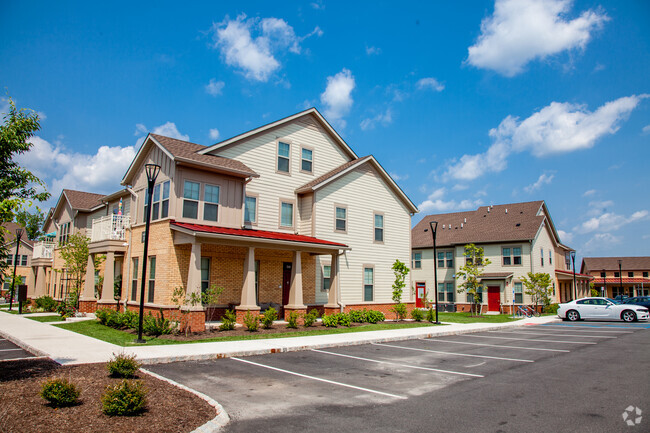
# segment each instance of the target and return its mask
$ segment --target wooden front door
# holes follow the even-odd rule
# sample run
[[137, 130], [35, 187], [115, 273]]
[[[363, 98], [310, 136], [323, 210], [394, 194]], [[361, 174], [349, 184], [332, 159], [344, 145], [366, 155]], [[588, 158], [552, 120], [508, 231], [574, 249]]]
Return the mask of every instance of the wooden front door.
[[288, 305], [289, 301], [290, 288], [291, 282], [292, 266], [292, 262], [283, 262], [283, 269], [282, 292], [282, 306]]
[[500, 311], [500, 286], [488, 286], [488, 311]]
[[423, 282], [416, 282], [416, 308], [425, 308], [426, 290], [425, 283]]

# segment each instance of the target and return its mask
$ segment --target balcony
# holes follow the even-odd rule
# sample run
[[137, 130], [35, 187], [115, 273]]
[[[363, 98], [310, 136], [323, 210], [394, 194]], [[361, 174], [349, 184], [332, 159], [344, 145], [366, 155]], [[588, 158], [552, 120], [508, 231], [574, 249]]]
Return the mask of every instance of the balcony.
[[110, 240], [123, 241], [125, 240], [125, 229], [130, 226], [130, 215], [117, 215], [113, 214], [103, 217], [93, 219], [90, 239], [91, 243]]
[[34, 244], [33, 255], [32, 254], [33, 259], [52, 259], [54, 254], [55, 243], [51, 241], [39, 241]]

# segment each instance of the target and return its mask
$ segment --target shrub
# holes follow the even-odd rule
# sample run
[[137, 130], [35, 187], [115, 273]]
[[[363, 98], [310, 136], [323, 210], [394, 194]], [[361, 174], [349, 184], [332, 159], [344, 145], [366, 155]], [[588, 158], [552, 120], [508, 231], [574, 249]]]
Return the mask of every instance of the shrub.
[[303, 323], [305, 327], [311, 327], [316, 320], [318, 315], [318, 311], [316, 309], [312, 309], [311, 311], [306, 314], [303, 315]]
[[374, 324], [385, 320], [385, 316], [382, 312], [374, 310], [368, 310], [366, 313], [366, 319], [368, 323], [370, 323]]
[[253, 314], [249, 311], [248, 310], [246, 314], [244, 317], [244, 323], [246, 327], [249, 332], [255, 332], [258, 330], [259, 324], [259, 320], [258, 316]]
[[42, 385], [40, 396], [49, 402], [52, 406], [57, 407], [71, 406], [77, 403], [80, 392], [74, 384], [66, 379], [61, 378], [47, 380]]
[[269, 307], [264, 313], [262, 320], [262, 325], [264, 329], [269, 329], [272, 327], [273, 321], [277, 320], [278, 315], [277, 310], [276, 311], [273, 307]]
[[71, 317], [75, 315], [76, 310], [74, 306], [73, 306], [71, 302], [63, 301], [62, 301], [58, 304], [56, 312], [63, 318]]
[[426, 313], [426, 320], [432, 323], [433, 323], [436, 321], [435, 316], [435, 312], [433, 308], [429, 308]]
[[359, 323], [363, 323], [367, 321], [366, 314], [367, 313], [366, 309], [362, 309], [364, 310], [353, 310], [349, 312], [350, 317], [352, 321], [352, 322]]
[[298, 312], [292, 311], [289, 315], [288, 319], [287, 320], [287, 327], [290, 328], [298, 328], [298, 323], [297, 323], [299, 316]]
[[107, 325], [107, 321], [109, 316], [112, 312], [112, 310], [104, 309], [98, 309], [100, 310], [96, 310], [95, 315], [100, 324], [105, 325]]
[[172, 327], [171, 323], [168, 319], [164, 318], [162, 310], [160, 312], [160, 317], [157, 318], [150, 313], [144, 317], [143, 330], [146, 335], [152, 336], [156, 336], [170, 334], [172, 331]]
[[324, 326], [329, 327], [337, 327], [338, 323], [338, 318], [339, 318], [338, 314], [326, 315], [328, 314], [323, 314], [322, 318], [322, 322]]
[[128, 416], [135, 415], [143, 411], [146, 406], [146, 398], [147, 392], [141, 381], [132, 381], [124, 380], [120, 383], [113, 386], [109, 385], [105, 391], [101, 398], [102, 408], [103, 413], [110, 416]]
[[414, 321], [419, 322], [423, 320], [424, 316], [424, 312], [420, 309], [416, 309], [418, 308], [411, 310], [411, 317]]
[[396, 317], [398, 321], [403, 319], [406, 318], [407, 314], [407, 309], [406, 304], [402, 303], [399, 303], [390, 309], [396, 314]]
[[555, 303], [544, 307], [544, 312], [547, 313], [553, 314], [557, 314], [557, 313], [559, 306], [557, 303]]
[[35, 304], [36, 308], [41, 309], [46, 312], [53, 312], [57, 310], [57, 302], [52, 297], [48, 296], [43, 296], [35, 299]]
[[222, 319], [222, 324], [218, 327], [222, 331], [233, 330], [235, 329], [236, 317], [235, 312], [232, 310], [227, 310], [224, 315]]
[[119, 329], [123, 328], [122, 321], [122, 317], [120, 313], [116, 311], [112, 310], [108, 310], [108, 312], [106, 320], [106, 325], [112, 328]]
[[113, 358], [106, 363], [107, 369], [112, 377], [116, 377], [129, 378], [134, 377], [141, 365], [136, 359], [136, 355], [129, 355], [122, 353], [120, 354], [113, 354]]
[[343, 326], [350, 327], [352, 323], [350, 315], [347, 313], [338, 313], [338, 324], [339, 324]]

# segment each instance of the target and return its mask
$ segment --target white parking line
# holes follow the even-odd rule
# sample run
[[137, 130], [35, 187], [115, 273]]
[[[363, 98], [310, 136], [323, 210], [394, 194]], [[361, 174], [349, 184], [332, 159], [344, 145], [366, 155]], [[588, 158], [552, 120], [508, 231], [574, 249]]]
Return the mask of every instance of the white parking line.
[[579, 332], [589, 332], [610, 333], [618, 333], [625, 334], [634, 333], [635, 331], [612, 330], [594, 329], [597, 327], [586, 325], [543, 325], [544, 327], [561, 328], [565, 330], [572, 328], [590, 328], [588, 329], [580, 329]]
[[367, 392], [399, 399], [407, 399], [407, 397], [383, 392], [366, 388], [356, 386], [330, 380], [307, 375], [278, 368], [254, 362], [235, 357], [231, 357], [230, 359], [257, 366], [269, 369], [304, 378], [322, 382], [340, 386]]
[[561, 334], [550, 332], [552, 333], [544, 332], [538, 332], [516, 331], [489, 331], [487, 332], [494, 333], [519, 334], [532, 335], [544, 335], [555, 336], [572, 337], [595, 338], [602, 338], [615, 339], [619, 337], [615, 336], [590, 335], [574, 334]]
[[599, 344], [595, 342], [585, 342], [567, 341], [551, 340], [533, 339], [527, 338], [505, 337], [488, 336], [468, 335], [464, 335], [464, 337], [479, 338], [501, 339], [510, 340], [522, 340], [534, 342], [562, 343], [565, 344]]
[[477, 343], [454, 341], [450, 340], [430, 339], [425, 339], [421, 341], [425, 341], [461, 344], [482, 346], [515, 349], [541, 351], [563, 352], [567, 353], [571, 351], [569, 350], [541, 348], [522, 347], [514, 346], [498, 345], [482, 343]]
[[11, 349], [0, 349], [0, 352], [13, 351], [20, 351], [24, 349], [18, 348], [13, 348]]
[[451, 374], [474, 377], [478, 377], [480, 378], [485, 377], [482, 375], [452, 371], [433, 368], [427, 367], [423, 367], [386, 361], [376, 360], [367, 358], [359, 357], [326, 351], [315, 349], [310, 349], [315, 352], [337, 356], [370, 362], [382, 364], [388, 364], [403, 367], [437, 372]]
[[536, 362], [533, 360], [499, 357], [483, 355], [468, 354], [449, 352], [426, 349], [415, 348], [392, 345], [380, 343], [370, 343], [374, 345], [416, 351], [444, 354], [457, 356], [470, 357], [489, 359], [520, 362]]

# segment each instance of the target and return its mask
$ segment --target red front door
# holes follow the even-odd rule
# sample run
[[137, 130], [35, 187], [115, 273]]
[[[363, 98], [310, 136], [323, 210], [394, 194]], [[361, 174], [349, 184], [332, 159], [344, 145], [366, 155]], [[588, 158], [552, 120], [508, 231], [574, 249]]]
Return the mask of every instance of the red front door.
[[500, 311], [500, 286], [488, 286], [488, 311]]
[[416, 308], [425, 308], [426, 290], [425, 283], [423, 282], [416, 282]]

